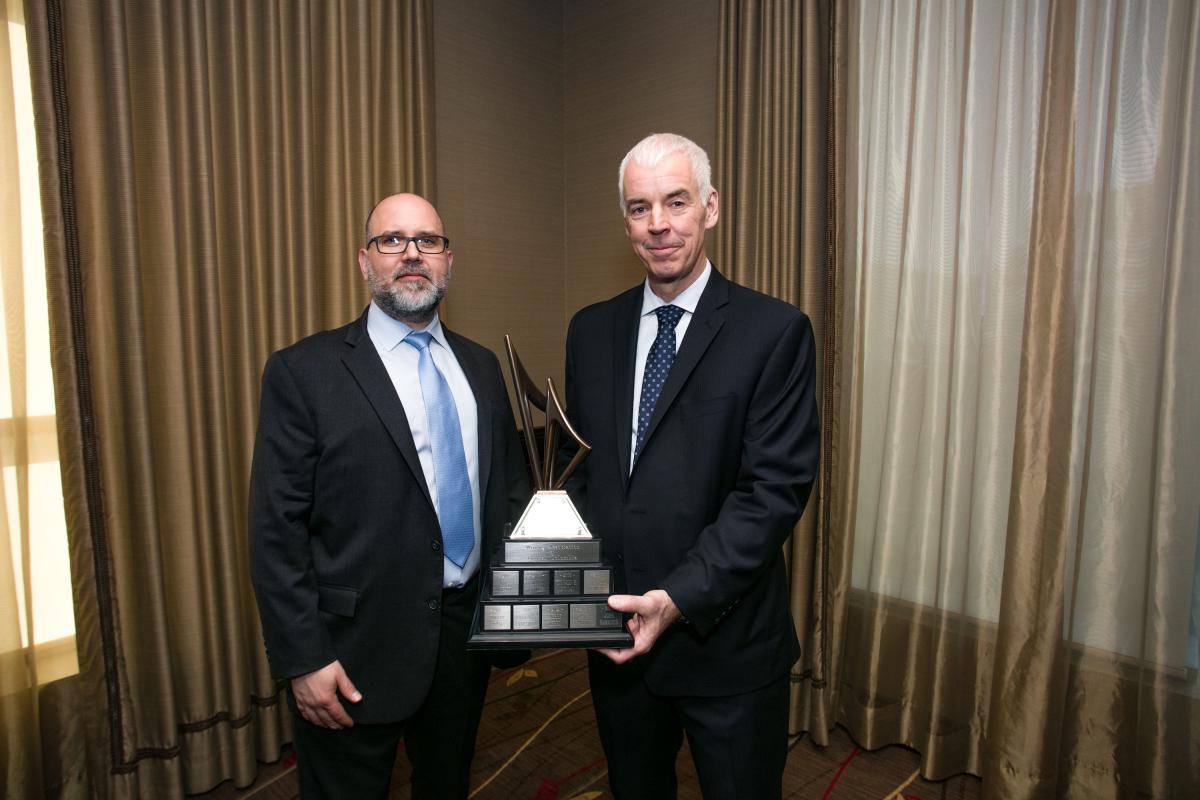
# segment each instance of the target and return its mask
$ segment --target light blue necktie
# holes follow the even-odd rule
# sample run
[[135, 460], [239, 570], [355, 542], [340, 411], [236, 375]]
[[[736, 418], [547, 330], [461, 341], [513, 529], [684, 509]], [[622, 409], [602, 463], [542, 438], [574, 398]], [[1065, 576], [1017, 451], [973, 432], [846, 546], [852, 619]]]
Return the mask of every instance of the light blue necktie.
[[456, 405], [448, 383], [435, 363], [429, 348], [432, 334], [423, 331], [411, 333], [403, 340], [419, 351], [418, 371], [429, 431], [438, 499], [438, 513], [445, 556], [460, 568], [465, 564], [474, 546], [474, 533], [472, 492]]
[[658, 317], [658, 330], [657, 335], [648, 353], [642, 380], [634, 461], [640, 455], [649, 423], [666, 378], [675, 359], [676, 351], [675, 329], [684, 312], [682, 308], [671, 305], [664, 305], [655, 310]]

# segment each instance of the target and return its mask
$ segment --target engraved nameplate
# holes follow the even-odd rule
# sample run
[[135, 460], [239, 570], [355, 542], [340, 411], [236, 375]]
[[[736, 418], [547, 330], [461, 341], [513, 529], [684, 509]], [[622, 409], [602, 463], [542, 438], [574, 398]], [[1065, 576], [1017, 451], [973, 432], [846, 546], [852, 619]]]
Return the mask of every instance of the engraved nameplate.
[[570, 608], [570, 627], [574, 629], [593, 628], [597, 627], [597, 619], [598, 617], [596, 604], [586, 603], [588, 604], [572, 604]]
[[611, 577], [611, 571], [608, 569], [585, 569], [583, 572], [583, 581], [582, 594], [589, 595], [607, 595], [612, 592]]
[[521, 604], [519, 605], [514, 605], [512, 611], [512, 626], [513, 630], [538, 630], [540, 627], [540, 606], [537, 604]]
[[500, 605], [490, 604], [483, 607], [483, 629], [486, 631], [506, 631], [512, 629], [511, 618], [511, 606], [507, 605]]
[[549, 570], [541, 569], [527, 569], [521, 571], [523, 574], [523, 595], [530, 596], [548, 595], [550, 592], [550, 583]]
[[501, 597], [516, 596], [520, 595], [520, 572], [517, 570], [492, 570], [492, 595]]
[[520, 563], [580, 563], [597, 562], [601, 560], [601, 541], [596, 539], [583, 539], [575, 541], [555, 540], [517, 540], [509, 539], [504, 541], [504, 561], [509, 564]]
[[542, 629], [546, 630], [563, 629], [568, 628], [568, 604], [552, 604], [548, 603], [541, 606], [542, 614]]
[[579, 595], [581, 588], [581, 579], [580, 570], [576, 569], [555, 569], [553, 581], [555, 595]]
[[597, 628], [606, 628], [619, 629], [623, 627], [623, 622], [621, 614], [608, 607], [606, 603], [598, 606], [597, 623]]
[[595, 629], [620, 628], [622, 623], [620, 614], [608, 608], [606, 604], [580, 603], [570, 604], [570, 629]]

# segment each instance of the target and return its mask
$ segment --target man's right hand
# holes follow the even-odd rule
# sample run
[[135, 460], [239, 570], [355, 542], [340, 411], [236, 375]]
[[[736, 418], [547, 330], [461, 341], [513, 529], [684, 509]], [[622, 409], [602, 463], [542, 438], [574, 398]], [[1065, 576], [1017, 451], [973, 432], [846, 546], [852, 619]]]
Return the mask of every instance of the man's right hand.
[[339, 661], [335, 661], [322, 668], [292, 679], [291, 684], [298, 711], [304, 719], [316, 725], [336, 730], [353, 726], [353, 721], [339, 701], [339, 694], [352, 703], [358, 703], [362, 696], [350, 681]]

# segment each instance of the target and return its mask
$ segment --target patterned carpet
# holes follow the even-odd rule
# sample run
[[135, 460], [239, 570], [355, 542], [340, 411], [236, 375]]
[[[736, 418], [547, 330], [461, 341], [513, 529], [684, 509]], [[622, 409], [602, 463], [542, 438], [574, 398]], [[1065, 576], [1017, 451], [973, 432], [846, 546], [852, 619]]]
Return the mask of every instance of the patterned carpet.
[[[472, 772], [472, 798], [480, 800], [598, 800], [609, 797], [605, 761], [599, 744], [587, 683], [585, 654], [577, 649], [536, 652], [534, 659], [519, 669], [493, 672]], [[973, 800], [981, 795], [979, 779], [961, 775], [944, 782], [928, 782], [917, 775], [918, 755], [904, 747], [889, 747], [871, 753], [859, 750], [844, 729], [837, 728], [826, 748], [815, 747], [806, 736], [791, 749], [784, 780], [784, 797], [794, 800], [836, 800], [850, 798], [881, 800]], [[265, 767], [254, 787], [239, 792], [226, 784], [205, 796], [211, 800], [252, 797], [256, 800], [291, 800], [297, 797], [296, 780], [287, 755], [279, 764]], [[679, 800], [701, 800], [691, 760], [685, 746], [677, 765], [680, 781]], [[400, 755], [393, 780], [392, 800], [408, 800], [408, 761]]]

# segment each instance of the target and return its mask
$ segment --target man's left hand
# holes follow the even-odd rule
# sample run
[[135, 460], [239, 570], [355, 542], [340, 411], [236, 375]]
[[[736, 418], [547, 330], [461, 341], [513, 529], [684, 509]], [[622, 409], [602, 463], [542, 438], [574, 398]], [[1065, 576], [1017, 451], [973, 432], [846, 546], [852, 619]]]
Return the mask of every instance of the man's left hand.
[[598, 652], [602, 653], [618, 664], [624, 663], [649, 651], [663, 632], [680, 618], [681, 613], [668, 594], [662, 589], [654, 589], [642, 595], [611, 595], [608, 600], [609, 607], [615, 611], [634, 614], [627, 626], [634, 639], [634, 647], [621, 649], [599, 648]]

